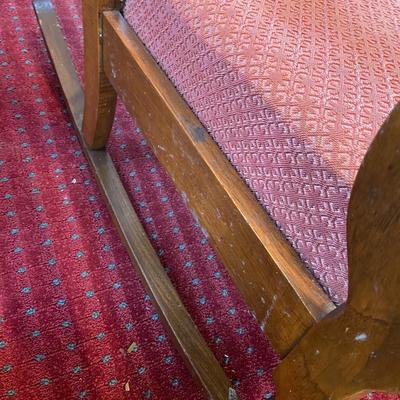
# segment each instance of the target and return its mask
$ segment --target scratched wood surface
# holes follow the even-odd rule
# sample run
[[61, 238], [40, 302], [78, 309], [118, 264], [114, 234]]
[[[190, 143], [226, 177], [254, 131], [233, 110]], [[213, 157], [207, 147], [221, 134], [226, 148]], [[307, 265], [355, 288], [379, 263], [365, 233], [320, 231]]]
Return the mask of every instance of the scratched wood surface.
[[104, 68], [107, 77], [143, 130], [158, 158], [167, 170], [196, 218], [200, 223], [244, 297], [247, 303], [258, 319], [265, 332], [281, 355], [285, 355], [313, 324], [335, 307], [307, 271], [292, 248], [274, 224], [215, 143], [120, 14], [120, 12], [105, 12], [103, 39]]
[[[262, 321], [267, 317], [278, 323], [266, 331], [271, 330], [273, 341], [284, 355], [311, 325], [334, 308], [308, 275], [303, 271], [300, 263], [269, 220], [264, 220], [263, 214], [222, 160], [219, 152], [213, 148], [207, 133], [187, 109], [151, 58], [118, 13], [106, 12], [106, 37], [104, 51], [106, 75], [96, 79], [101, 88], [101, 79], [108, 79], [118, 90], [134, 114], [151, 129], [157, 154], [172, 171], [173, 178], [182, 186], [187, 178], [196, 178], [200, 181], [199, 189], [207, 189], [208, 183], [214, 189], [215, 179], [226, 191], [217, 192], [228, 205], [228, 212], [217, 199], [210, 196], [212, 207], [204, 206], [210, 191], [206, 191], [200, 196], [192, 193], [199, 183], [189, 185], [187, 199], [191, 207], [199, 213], [199, 219], [208, 229], [214, 243], [245, 296], [249, 304], [255, 306], [257, 317]], [[400, 229], [398, 206], [400, 198], [400, 164], [399, 153], [400, 112], [397, 107], [381, 130], [366, 157], [355, 184], [350, 204], [348, 226], [350, 277], [350, 292], [348, 304], [334, 312], [311, 329], [276, 371], [279, 399], [357, 399], [369, 390], [399, 392], [400, 361], [399, 318], [400, 251], [396, 243]], [[55, 16], [52, 10], [46, 10], [47, 0], [36, 0], [36, 7], [50, 46], [50, 51], [53, 58], [77, 126], [82, 126], [83, 94], [75, 76], [60, 34], [55, 27]], [[105, 152], [94, 152], [85, 146], [85, 150], [96, 172], [108, 200], [113, 201], [112, 193], [122, 191], [112, 164]], [[102, 113], [98, 100], [96, 123], [104, 117], [104, 129], [100, 129], [99, 142], [87, 140], [92, 147], [102, 147], [107, 139], [113, 112], [112, 107]], [[234, 257], [250, 261], [251, 267], [236, 275]], [[112, 89], [107, 89], [110, 97], [104, 104], [112, 105], [115, 95]], [[223, 226], [227, 219], [232, 222], [236, 235]], [[156, 133], [161, 133], [168, 146], [162, 149]], [[202, 180], [187, 161], [192, 161], [194, 168], [206, 172]], [[122, 88], [122, 83], [130, 83], [138, 93]], [[189, 166], [186, 174], [176, 172], [181, 165]], [[111, 47], [113, 43], [121, 53], [120, 60]], [[130, 227], [118, 227], [123, 235], [130, 231]], [[185, 358], [192, 369], [197, 360]], [[117, 76], [120, 71], [129, 76], [129, 80]], [[118, 60], [116, 70], [110, 64], [110, 60]], [[259, 265], [265, 266], [267, 273], [260, 272]], [[138, 97], [145, 98], [144, 104], [139, 104]], [[158, 275], [153, 277], [155, 284], [160, 282]], [[239, 190], [229, 190], [229, 186], [235, 188], [237, 182]], [[267, 305], [259, 307], [263, 298]], [[225, 398], [227, 386], [223, 386], [223, 391]], [[201, 358], [205, 355], [201, 352], [196, 355]], [[241, 234], [245, 239], [237, 240]], [[251, 257], [255, 252], [259, 258]], [[294, 322], [293, 330], [289, 325]]]
[[111, 213], [113, 220], [128, 251], [129, 255], [147, 290], [150, 294], [162, 320], [191, 372], [202, 388], [207, 398], [219, 400], [238, 400], [235, 390], [230, 386], [230, 382], [226, 375], [194, 324], [167, 275], [156, 254], [132, 206], [111, 159], [105, 151], [91, 150], [84, 140], [82, 130], [84, 95], [75, 71], [67, 48], [58, 24], [54, 10], [49, 0], [35, 0], [34, 6], [47, 46], [74, 121], [79, 132], [82, 145], [84, 151]]
[[359, 171], [352, 191], [348, 214], [347, 229], [349, 268], [349, 298], [346, 305], [311, 329], [277, 369], [275, 374], [279, 400], [342, 400], [359, 399], [368, 392], [373, 391], [392, 393], [400, 393], [400, 247], [399, 243], [400, 231], [400, 106], [397, 106], [383, 125], [367, 153]]

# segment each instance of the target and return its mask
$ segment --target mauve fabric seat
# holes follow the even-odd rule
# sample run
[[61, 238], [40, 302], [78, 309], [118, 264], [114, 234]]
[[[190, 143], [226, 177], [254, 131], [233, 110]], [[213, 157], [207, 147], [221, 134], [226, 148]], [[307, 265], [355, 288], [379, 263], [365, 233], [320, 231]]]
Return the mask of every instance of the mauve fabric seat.
[[347, 295], [346, 216], [350, 192], [361, 161], [380, 126], [400, 97], [400, 2], [395, 0], [207, 0], [127, 0], [124, 10], [125, 17], [238, 171], [310, 269], [335, 302], [342, 303]]

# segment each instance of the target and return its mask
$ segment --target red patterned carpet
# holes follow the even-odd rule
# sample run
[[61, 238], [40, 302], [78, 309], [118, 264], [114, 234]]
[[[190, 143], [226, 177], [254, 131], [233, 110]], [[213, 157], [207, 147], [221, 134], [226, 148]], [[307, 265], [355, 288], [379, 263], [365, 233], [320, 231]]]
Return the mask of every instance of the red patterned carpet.
[[[0, 135], [0, 253], [0, 398], [28, 400], [41, 399], [156, 399], [164, 400], [197, 399], [203, 398], [172, 345], [131, 265], [89, 170], [67, 112], [29, 0], [1, 1], [0, 28], [0, 111], [2, 125]], [[273, 398], [274, 390], [270, 372], [279, 360], [266, 340], [169, 179], [157, 162], [140, 130], [120, 106], [109, 149], [143, 223], [165, 267], [202, 333], [231, 378], [241, 399], [258, 400]], [[58, 1], [57, 5], [78, 69], [81, 69], [81, 34], [79, 0]], [[134, 342], [134, 350], [128, 354], [127, 349]]]

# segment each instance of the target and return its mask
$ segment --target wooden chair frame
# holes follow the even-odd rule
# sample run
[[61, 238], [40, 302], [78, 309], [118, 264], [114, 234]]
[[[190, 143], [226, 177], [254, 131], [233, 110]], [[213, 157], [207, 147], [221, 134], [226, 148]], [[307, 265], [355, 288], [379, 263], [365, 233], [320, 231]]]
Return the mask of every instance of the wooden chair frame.
[[397, 243], [400, 231], [400, 107], [395, 108], [379, 132], [364, 160], [352, 191], [348, 215], [349, 295], [347, 304], [337, 309], [306, 269], [293, 249], [273, 223], [253, 195], [119, 12], [122, 5], [119, 0], [83, 0], [83, 13], [85, 56], [85, 94], [81, 88], [50, 0], [34, 0], [34, 7], [49, 51], [82, 142], [82, 146], [132, 260], [188, 366], [208, 397], [212, 399], [238, 399], [237, 395], [221, 367], [199, 333], [165, 272], [136, 215], [110, 158], [104, 149], [111, 131], [118, 94], [144, 131], [158, 158], [171, 176], [193, 214], [204, 230], [262, 328], [283, 359], [275, 374], [279, 400], [356, 399], [369, 391], [400, 392], [400, 247]]

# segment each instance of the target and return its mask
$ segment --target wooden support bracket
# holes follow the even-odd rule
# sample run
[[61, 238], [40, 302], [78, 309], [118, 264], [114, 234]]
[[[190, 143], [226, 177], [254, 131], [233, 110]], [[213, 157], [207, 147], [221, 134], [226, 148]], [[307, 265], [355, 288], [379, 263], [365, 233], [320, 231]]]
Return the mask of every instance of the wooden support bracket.
[[392, 393], [400, 393], [400, 250], [399, 242], [400, 234], [400, 106], [397, 106], [382, 126], [366, 155], [358, 173], [351, 195], [347, 224], [349, 271], [349, 296], [347, 304], [312, 328], [276, 370], [275, 376], [278, 387], [278, 400], [355, 400], [372, 391]]

